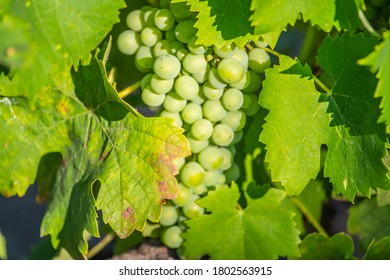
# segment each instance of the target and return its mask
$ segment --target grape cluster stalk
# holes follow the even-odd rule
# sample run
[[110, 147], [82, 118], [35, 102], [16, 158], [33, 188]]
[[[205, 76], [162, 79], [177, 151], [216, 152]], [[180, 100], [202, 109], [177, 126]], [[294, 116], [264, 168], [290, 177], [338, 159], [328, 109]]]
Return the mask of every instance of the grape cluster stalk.
[[127, 55], [133, 55], [136, 68], [145, 74], [141, 84], [141, 96], [144, 103], [157, 111], [159, 116], [172, 118], [175, 126], [185, 128], [185, 134], [191, 146], [192, 156], [175, 161], [178, 171], [178, 197], [162, 206], [162, 213], [158, 224], [147, 223], [143, 232], [144, 236], [159, 237], [166, 246], [182, 251], [183, 240], [181, 233], [186, 230], [185, 220], [195, 218], [206, 211], [195, 202], [205, 195], [217, 185], [229, 184], [240, 176], [239, 166], [234, 162], [235, 146], [242, 138], [247, 116], [254, 116], [259, 111], [258, 96], [262, 80], [261, 75], [271, 64], [270, 57], [264, 49], [267, 45], [263, 41], [251, 42], [244, 48], [239, 48], [232, 44], [227, 44], [222, 47], [198, 45], [195, 26], [196, 14], [184, 3], [172, 3], [161, 0], [158, 7], [145, 6], [138, 10], [131, 11], [126, 18], [128, 29], [120, 34], [117, 40], [118, 50]]

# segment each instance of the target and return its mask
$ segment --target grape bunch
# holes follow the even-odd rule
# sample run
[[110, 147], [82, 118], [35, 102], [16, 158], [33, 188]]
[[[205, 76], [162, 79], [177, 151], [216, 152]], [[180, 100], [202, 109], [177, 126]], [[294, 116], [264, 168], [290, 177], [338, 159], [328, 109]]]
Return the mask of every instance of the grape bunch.
[[[185, 3], [173, 3], [161, 0], [158, 7], [147, 6], [129, 13], [126, 19], [128, 29], [119, 35], [117, 45], [120, 51], [128, 55], [134, 55], [135, 67], [145, 75], [141, 83], [141, 96], [144, 103], [155, 110], [159, 116], [172, 118], [176, 126], [184, 128], [186, 136], [191, 146], [192, 154], [189, 158], [177, 160], [176, 164], [179, 174], [178, 197], [164, 205], [159, 223], [161, 227], [160, 240], [170, 248], [180, 248], [183, 241], [181, 234], [186, 228], [184, 221], [202, 215], [205, 210], [195, 202], [201, 197], [207, 195], [208, 191], [217, 185], [227, 184], [239, 177], [240, 173], [238, 165], [234, 163], [235, 145], [241, 140], [247, 117], [256, 114], [259, 109], [258, 94], [261, 84], [261, 73], [270, 66], [270, 57], [264, 49], [266, 45], [263, 41], [251, 42], [244, 48], [239, 48], [232, 44], [227, 44], [220, 48], [213, 46], [208, 47], [197, 44], [195, 22], [196, 16]], [[157, 226], [148, 222], [144, 231], [144, 235], [156, 237], [152, 233]]]
[[371, 23], [375, 29], [389, 29], [390, 25], [390, 0], [368, 0], [366, 1], [365, 2], [366, 8], [365, 13], [364, 11], [366, 17]]

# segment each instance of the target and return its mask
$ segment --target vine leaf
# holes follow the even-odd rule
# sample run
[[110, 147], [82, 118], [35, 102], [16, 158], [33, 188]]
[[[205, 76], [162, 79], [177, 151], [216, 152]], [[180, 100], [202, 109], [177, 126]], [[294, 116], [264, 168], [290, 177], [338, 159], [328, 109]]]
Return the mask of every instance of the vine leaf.
[[388, 236], [387, 236], [377, 241], [372, 242], [367, 250], [366, 254], [364, 255], [364, 259], [367, 260], [389, 260], [390, 256], [390, 237]]
[[[48, 153], [61, 153], [62, 159], [52, 187], [47, 189], [51, 190], [46, 213], [41, 224], [41, 236], [50, 234], [54, 248], [63, 247], [75, 258], [81, 258], [88, 252], [88, 246], [83, 236], [84, 230], [98, 237], [96, 208], [102, 210], [103, 220], [111, 226], [120, 237], [126, 237], [135, 229], [142, 230], [146, 219], [157, 221], [161, 212], [161, 205], [165, 199], [173, 199], [177, 193], [176, 170], [173, 161], [177, 158], [186, 156], [191, 152], [188, 142], [182, 134], [183, 130], [172, 126], [172, 121], [164, 118], [145, 118], [136, 113], [118, 97], [117, 93], [108, 81], [102, 61], [95, 57], [89, 65], [79, 67], [78, 71], [72, 71], [72, 78], [61, 89], [53, 89], [49, 95], [39, 95], [36, 104], [31, 106], [25, 97], [7, 97], [7, 93], [15, 90], [15, 84], [2, 75], [0, 82], [0, 136], [0, 158], [5, 159], [0, 162], [0, 193], [9, 196], [17, 194], [22, 196], [34, 181], [41, 158]], [[96, 198], [92, 192], [98, 193]]]
[[[280, 206], [286, 195], [284, 191], [274, 189], [270, 189], [263, 197], [248, 201], [248, 206], [244, 209], [238, 208], [238, 202], [240, 194], [237, 185], [233, 183], [231, 188], [224, 186], [220, 186], [214, 191], [209, 192], [209, 195], [197, 201], [199, 205], [206, 208], [210, 213], [190, 220], [185, 223], [190, 227], [183, 235], [185, 240], [184, 245], [186, 253], [191, 256], [199, 256], [208, 254], [213, 259], [275, 259], [280, 256], [294, 255], [298, 254], [299, 233], [296, 229], [293, 220], [294, 214]], [[210, 234], [204, 236], [204, 232], [209, 232]], [[218, 223], [218, 227], [214, 226]]]
[[313, 233], [306, 236], [299, 246], [301, 257], [293, 257], [289, 259], [312, 260], [338, 260], [353, 259], [354, 246], [352, 238], [344, 233], [340, 233], [333, 236], [329, 238], [317, 233]]
[[347, 224], [347, 229], [351, 234], [355, 234], [359, 236], [360, 244], [363, 251], [366, 251], [370, 244], [374, 239], [378, 240], [382, 238], [390, 235], [390, 223], [388, 218], [390, 214], [390, 205], [379, 207], [375, 199], [366, 199], [360, 203], [351, 207]]
[[373, 71], [377, 73], [377, 77], [379, 80], [375, 93], [375, 97], [382, 97], [380, 108], [382, 109], [382, 113], [379, 119], [380, 122], [384, 122], [387, 127], [387, 132], [390, 132], [390, 69], [388, 66], [390, 63], [390, 31], [388, 31], [383, 34], [384, 38], [383, 42], [378, 45], [373, 52], [366, 57], [360, 60], [360, 63], [363, 65], [370, 66]]
[[16, 75], [20, 76], [20, 91], [34, 103], [38, 94], [42, 94], [41, 89], [51, 85], [60, 85], [72, 66], [77, 66], [80, 60], [87, 61], [90, 57], [90, 53], [104, 38], [119, 19], [118, 10], [126, 6], [123, 0], [91, 0], [79, 1], [75, 0], [59, 1], [43, 0], [39, 1], [6, 1], [4, 9], [8, 13], [0, 18], [0, 63], [5, 65], [17, 71]]
[[[321, 145], [326, 145], [328, 149], [324, 165], [324, 175], [330, 178], [336, 192], [352, 201], [358, 192], [369, 197], [371, 188], [389, 189], [389, 179], [382, 159], [386, 153], [385, 144], [386, 140], [384, 127], [376, 122], [379, 116], [378, 101], [372, 95], [376, 86], [376, 79], [367, 68], [357, 65], [356, 61], [370, 53], [377, 41], [361, 34], [354, 35], [346, 34], [334, 40], [329, 37], [325, 39], [319, 51], [319, 62], [333, 83], [333, 87], [327, 94], [317, 91], [310, 68], [288, 57], [281, 56], [280, 65], [266, 71], [266, 77], [260, 97], [260, 105], [269, 110], [260, 140], [266, 144], [267, 153], [265, 159], [269, 164], [273, 181], [280, 181], [290, 195], [297, 195], [303, 190], [310, 180], [316, 178], [320, 168], [320, 157]], [[357, 44], [360, 48], [354, 48]]]
[[185, 2], [189, 5], [191, 5], [191, 11], [198, 13], [195, 26], [198, 30], [197, 35], [197, 43], [207, 46], [215, 45], [222, 48], [225, 44], [234, 42], [238, 47], [242, 47], [246, 45], [249, 40], [257, 40], [258, 36], [253, 35], [253, 28], [249, 20], [251, 14], [250, 7], [250, 1], [246, 0], [245, 1], [229, 0], [225, 1], [209, 0], [173, 0], [172, 3]]

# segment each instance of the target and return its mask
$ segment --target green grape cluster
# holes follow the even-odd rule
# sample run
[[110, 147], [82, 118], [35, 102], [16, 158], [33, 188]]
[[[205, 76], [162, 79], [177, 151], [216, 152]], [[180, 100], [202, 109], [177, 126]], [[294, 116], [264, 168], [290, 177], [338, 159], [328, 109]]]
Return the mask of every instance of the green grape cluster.
[[[253, 116], [259, 110], [258, 95], [261, 84], [261, 73], [271, 65], [270, 57], [264, 49], [266, 45], [263, 41], [253, 42], [245, 48], [239, 48], [232, 44], [228, 44], [221, 48], [213, 46], [209, 47], [197, 44], [195, 22], [196, 16], [185, 3], [173, 3], [161, 0], [159, 8], [147, 6], [129, 13], [126, 20], [129, 29], [120, 34], [117, 41], [118, 48], [125, 54], [134, 55], [135, 66], [145, 74], [141, 84], [141, 96], [144, 104], [157, 110], [159, 116], [172, 118], [176, 126], [184, 128], [186, 136], [191, 146], [192, 156], [185, 159], [179, 159], [175, 163], [179, 173], [178, 197], [163, 206], [160, 220], [161, 230], [159, 237], [164, 244], [171, 248], [177, 249], [181, 247], [183, 241], [181, 234], [186, 228], [184, 221], [202, 215], [205, 210], [195, 202], [201, 197], [207, 195], [208, 191], [217, 185], [227, 184], [238, 179], [240, 172], [238, 165], [234, 163], [235, 145], [241, 140], [247, 116]], [[149, 236], [157, 237], [150, 232], [156, 228], [154, 224], [147, 224], [144, 231]]]
[[375, 29], [389, 29], [390, 27], [390, 0], [368, 0], [366, 1], [365, 2], [366, 8], [365, 13], [364, 11], [366, 17], [371, 23]]

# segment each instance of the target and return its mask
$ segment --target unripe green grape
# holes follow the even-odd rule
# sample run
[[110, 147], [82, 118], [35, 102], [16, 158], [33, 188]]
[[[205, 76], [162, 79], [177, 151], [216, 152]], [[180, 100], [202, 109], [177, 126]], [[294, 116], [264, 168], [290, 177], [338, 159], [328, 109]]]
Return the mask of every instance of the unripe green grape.
[[197, 94], [191, 99], [189, 100], [193, 103], [199, 104], [199, 105], [203, 104], [206, 100], [207, 99], [204, 95], [203, 90], [200, 88]]
[[209, 140], [207, 139], [203, 140], [199, 140], [194, 137], [193, 137], [191, 133], [190, 132], [187, 136], [187, 139], [191, 147], [191, 150], [193, 154], [199, 153], [200, 152], [204, 149], [209, 146]]
[[189, 52], [187, 49], [183, 48], [179, 50], [176, 52], [176, 56], [180, 61], [184, 61], [183, 60]]
[[163, 55], [158, 57], [155, 61], [153, 65], [153, 69], [156, 74], [161, 78], [167, 80], [176, 78], [177, 76], [180, 72], [181, 68], [181, 64], [180, 61], [174, 56], [169, 54], [167, 55]]
[[259, 48], [266, 48], [268, 45], [268, 43], [264, 41], [264, 39], [260, 37], [255, 43], [255, 46]]
[[145, 27], [144, 16], [144, 11], [140, 10], [134, 10], [127, 15], [126, 19], [126, 23], [127, 25], [131, 30], [139, 32], [140, 31]]
[[147, 74], [142, 78], [141, 83], [141, 90], [143, 90], [148, 86], [150, 86], [150, 82], [154, 74], [153, 73], [149, 73]]
[[250, 81], [249, 85], [245, 88], [243, 90], [244, 92], [253, 93], [257, 92], [260, 90], [262, 79], [260, 75], [252, 70], [248, 70], [247, 72], [250, 76], [249, 82]]
[[173, 15], [170, 10], [166, 9], [159, 9], [155, 14], [154, 19], [154, 23], [157, 28], [163, 31], [165, 31], [169, 30], [173, 28], [175, 24], [175, 19]]
[[197, 37], [195, 36], [191, 38], [190, 39], [188, 43], [188, 48], [191, 53], [198, 55], [204, 54], [205, 53], [207, 49], [206, 47], [202, 45], [196, 44]]
[[180, 42], [176, 40], [169, 42], [170, 52], [173, 54], [175, 54], [180, 50], [185, 48], [183, 43]]
[[179, 215], [178, 213], [178, 209], [175, 207], [171, 205], [163, 205], [162, 208], [162, 210], [159, 222], [162, 226], [170, 226], [176, 224]]
[[165, 34], [165, 38], [168, 42], [172, 42], [177, 41], [175, 33], [175, 28], [173, 28], [171, 29], [166, 31]]
[[218, 48], [215, 46], [213, 47], [214, 49], [215, 54], [221, 58], [227, 58], [233, 56], [238, 50], [238, 48], [233, 44], [226, 44], [226, 45], [220, 48]]
[[152, 7], [148, 7], [150, 8], [144, 9], [144, 18], [145, 26], [150, 26], [148, 27], [155, 26], [154, 19], [155, 15], [158, 10], [159, 9]]
[[220, 100], [207, 100], [203, 105], [203, 116], [210, 121], [215, 123], [221, 120], [225, 117], [226, 113], [226, 111], [222, 104], [221, 104]]
[[190, 99], [194, 98], [199, 91], [199, 85], [195, 79], [193, 77], [186, 75], [187, 76], [182, 76], [176, 79], [174, 87], [177, 94], [184, 99], [190, 100]]
[[170, 9], [175, 18], [181, 20], [179, 19], [184, 19], [191, 16], [192, 14], [192, 12], [190, 10], [190, 6], [183, 2], [178, 2], [180, 3], [170, 3]]
[[[223, 156], [223, 161], [219, 169], [224, 171], [225, 170], [229, 169], [232, 166], [233, 162], [233, 153], [227, 148], [221, 147], [219, 148]], [[205, 176], [206, 178], [206, 175]]]
[[243, 130], [239, 130], [241, 131], [236, 131], [235, 135], [234, 133], [234, 138], [232, 142], [230, 143], [229, 148], [233, 147], [239, 143], [242, 139], [244, 134], [243, 135]]
[[234, 111], [239, 110], [242, 106], [244, 101], [244, 97], [243, 93], [239, 90], [235, 88], [228, 88], [224, 93], [221, 99], [222, 105], [229, 111]]
[[237, 181], [239, 179], [241, 172], [239, 166], [235, 163], [233, 163], [231, 167], [227, 170], [225, 172], [226, 180], [229, 184], [233, 181]]
[[153, 53], [155, 57], [160, 57], [158, 56], [166, 55], [170, 54], [170, 46], [168, 41], [166, 40], [162, 40], [158, 42], [157, 42], [153, 48]]
[[193, 124], [194, 122], [203, 118], [203, 115], [202, 108], [199, 104], [193, 103], [188, 103], [181, 112], [181, 114], [183, 121], [189, 124]]
[[186, 44], [188, 43], [190, 39], [196, 35], [197, 30], [194, 26], [194, 24], [195, 22], [191, 20], [185, 20], [181, 22], [175, 27], [175, 35], [178, 41], [179, 41]]
[[250, 85], [251, 75], [248, 70], [247, 72], [246, 70], [245, 74], [241, 80], [235, 83], [230, 83], [229, 85], [230, 87], [235, 88], [240, 90], [244, 90]]
[[220, 176], [218, 180], [218, 184], [216, 185], [224, 185], [226, 182], [226, 177], [224, 173], [220, 173]]
[[168, 247], [168, 248], [175, 249], [179, 248], [182, 244], [183, 242], [183, 238], [181, 237], [182, 229], [178, 226], [172, 226], [162, 230], [161, 235], [161, 239], [162, 243]]
[[170, 92], [173, 87], [174, 83], [174, 79], [168, 79], [168, 80], [160, 78], [157, 74], [154, 74], [151, 79], [150, 81], [150, 85], [154, 92], [158, 94], [165, 94], [169, 92]]
[[224, 147], [224, 146], [228, 146], [233, 140], [235, 135], [233, 129], [229, 126], [225, 124], [218, 124], [214, 127], [212, 135], [212, 140], [216, 145]]
[[202, 89], [205, 96], [207, 98], [211, 100], [217, 100], [221, 98], [224, 92], [224, 89], [222, 88], [215, 88], [208, 82], [207, 82], [203, 84]]
[[245, 71], [243, 67], [239, 61], [235, 59], [231, 58], [227, 58], [220, 61], [217, 67], [217, 71], [218, 75], [224, 82], [229, 83], [235, 83], [241, 80], [245, 74]]
[[151, 48], [146, 46], [141, 46], [137, 51], [134, 58], [135, 65], [139, 71], [144, 72], [148, 72], [152, 70], [155, 59]]
[[215, 88], [225, 88], [227, 85], [219, 76], [216, 68], [212, 68], [209, 73], [208, 80], [209, 84]]
[[208, 146], [198, 154], [198, 161], [202, 166], [205, 170], [216, 170], [222, 165], [223, 161], [223, 154], [219, 149], [218, 147], [214, 146]]
[[118, 37], [117, 42], [118, 49], [123, 53], [127, 55], [134, 55], [139, 48], [142, 44], [139, 34], [137, 32], [130, 30], [126, 30], [121, 33]]
[[189, 187], [195, 187], [203, 183], [203, 180], [205, 171], [201, 165], [197, 162], [191, 161], [193, 162], [187, 162], [183, 167], [180, 174], [180, 178], [182, 183]]
[[246, 53], [245, 49], [238, 49], [237, 51], [231, 58], [235, 59], [240, 62], [244, 69], [248, 69], [249, 65], [249, 58], [247, 52]]
[[146, 27], [141, 31], [140, 36], [141, 40], [144, 45], [149, 47], [153, 47], [156, 43], [162, 39], [162, 34], [160, 30], [155, 27]]
[[174, 199], [172, 200], [174, 204], [180, 207], [182, 207], [190, 200], [193, 195], [192, 190], [183, 185], [184, 184], [179, 183], [178, 186], [178, 196]]
[[187, 100], [184, 99], [179, 96], [174, 92], [169, 92], [165, 97], [165, 99], [163, 105], [164, 109], [172, 113], [177, 113], [181, 112], [186, 105], [187, 104]]
[[219, 170], [210, 170], [205, 172], [204, 181], [203, 181], [205, 186], [208, 187], [214, 186], [220, 183], [219, 182], [219, 181], [221, 173]]
[[174, 159], [173, 162], [175, 166], [177, 171], [179, 171], [184, 165], [186, 161], [185, 158], [181, 157]]
[[207, 81], [209, 75], [210, 67], [208, 63], [206, 66], [206, 69], [204, 71], [197, 73], [192, 73], [191, 76], [200, 84], [201, 84]]
[[263, 73], [266, 69], [270, 67], [271, 61], [269, 54], [264, 50], [259, 48], [253, 48], [249, 53], [249, 67], [254, 71], [258, 73]]
[[177, 127], [181, 127], [183, 126], [183, 122], [181, 118], [179, 113], [172, 113], [165, 110], [164, 110], [160, 112], [160, 116], [163, 117], [171, 118], [173, 121], [173, 125]]
[[148, 86], [142, 91], [141, 96], [141, 97], [145, 105], [152, 107], [157, 107], [162, 105], [164, 101], [165, 97], [164, 95], [158, 94], [154, 92], [150, 86]]
[[187, 72], [192, 73], [200, 73], [206, 70], [207, 64], [207, 62], [204, 56], [205, 55], [199, 54], [201, 55], [190, 53], [189, 53], [184, 57], [183, 62], [183, 67]]
[[194, 195], [194, 198], [189, 201], [188, 202], [186, 205], [184, 205], [182, 210], [185, 216], [191, 219], [192, 219], [204, 214], [204, 208], [203, 208], [196, 203], [196, 201], [198, 198], [198, 197]]
[[208, 188], [203, 184], [200, 185], [192, 188], [191, 188], [194, 195], [197, 195], [202, 196], [206, 194], [207, 194], [208, 190]]
[[193, 123], [191, 127], [191, 133], [194, 138], [198, 140], [206, 140], [210, 138], [213, 132], [213, 126], [211, 122], [209, 120], [205, 119], [200, 119]]
[[248, 93], [244, 94], [244, 103], [242, 107], [243, 108], [246, 115], [248, 116], [252, 116], [256, 114], [259, 110], [260, 109], [260, 105], [258, 103], [258, 96], [255, 94], [251, 93]]
[[246, 117], [245, 113], [241, 110], [237, 110], [239, 111], [228, 111], [224, 118], [220, 122], [229, 126], [234, 130], [232, 131], [239, 131], [244, 128], [244, 127], [246, 123]]

